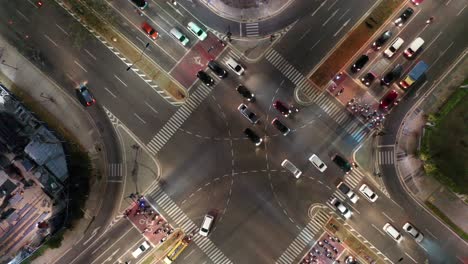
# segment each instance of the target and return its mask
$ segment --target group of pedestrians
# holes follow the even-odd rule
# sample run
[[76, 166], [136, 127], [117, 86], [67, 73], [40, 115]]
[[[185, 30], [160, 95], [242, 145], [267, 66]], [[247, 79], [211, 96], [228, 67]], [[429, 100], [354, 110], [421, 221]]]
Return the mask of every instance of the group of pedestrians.
[[340, 238], [328, 235], [328, 238], [320, 240], [318, 242], [303, 259], [301, 263], [305, 264], [308, 263], [326, 263], [327, 260], [336, 263], [342, 263], [338, 259], [339, 253], [340, 253], [336, 244], [341, 243]]

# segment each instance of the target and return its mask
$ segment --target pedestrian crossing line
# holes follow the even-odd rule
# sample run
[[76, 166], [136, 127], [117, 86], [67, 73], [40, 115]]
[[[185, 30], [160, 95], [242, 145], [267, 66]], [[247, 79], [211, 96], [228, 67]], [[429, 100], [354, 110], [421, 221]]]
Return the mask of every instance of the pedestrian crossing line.
[[201, 84], [201, 85], [197, 87], [196, 91], [191, 94], [188, 99], [186, 103], [182, 105], [157, 134], [151, 140], [147, 145], [148, 150], [151, 154], [156, 155], [164, 146], [181, 126], [190, 115], [194, 111], [213, 89], [213, 87], [206, 86], [205, 84]]
[[362, 172], [358, 169], [353, 169], [345, 178], [345, 183], [346, 183], [352, 188], [356, 188], [356, 187], [361, 181], [364, 176], [365, 176], [363, 172]]
[[381, 149], [378, 153], [378, 164], [383, 165], [389, 165], [394, 164], [394, 151], [392, 148], [391, 150], [387, 150], [383, 151]]
[[123, 175], [122, 171], [123, 165], [122, 163], [110, 163], [109, 165], [108, 163], [108, 168], [109, 174], [107, 174], [111, 177], [122, 177]]
[[[230, 49], [228, 53], [229, 55], [229, 56], [235, 59], [241, 60], [241, 55], [235, 52], [233, 52], [235, 51], [231, 49], [231, 51]], [[227, 62], [228, 57], [226, 56], [225, 58]]]
[[[166, 213], [166, 215], [180, 227], [185, 226], [184, 232], [188, 233], [196, 229], [197, 227], [188, 217], [170, 198], [160, 187], [158, 184], [155, 189], [150, 193], [146, 196], [148, 201], [153, 203], [155, 207]], [[214, 263], [218, 263], [227, 264], [232, 263], [214, 244], [213, 242], [206, 237], [199, 236], [195, 236], [193, 240], [197, 245]]]
[[299, 234], [288, 247], [279, 258], [275, 263], [282, 264], [286, 264], [293, 263], [297, 258], [301, 256], [301, 253], [306, 247], [313, 239], [317, 232], [321, 230], [323, 225], [327, 222], [329, 218], [327, 214], [320, 210], [307, 225], [303, 228]]
[[245, 24], [246, 32], [246, 36], [259, 36], [259, 23], [257, 22], [255, 23], [247, 23]]
[[346, 196], [341, 192], [338, 190], [334, 190], [336, 191], [332, 194], [335, 196], [339, 198], [343, 201], [346, 200]]

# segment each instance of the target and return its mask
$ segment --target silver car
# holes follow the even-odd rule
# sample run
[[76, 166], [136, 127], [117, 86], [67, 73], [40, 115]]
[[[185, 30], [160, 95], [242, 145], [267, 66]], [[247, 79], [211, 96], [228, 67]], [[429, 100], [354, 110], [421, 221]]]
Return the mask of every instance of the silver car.
[[248, 107], [244, 104], [240, 104], [238, 108], [238, 109], [244, 117], [248, 119], [252, 124], [254, 124], [258, 123], [259, 119], [257, 115], [248, 109]]

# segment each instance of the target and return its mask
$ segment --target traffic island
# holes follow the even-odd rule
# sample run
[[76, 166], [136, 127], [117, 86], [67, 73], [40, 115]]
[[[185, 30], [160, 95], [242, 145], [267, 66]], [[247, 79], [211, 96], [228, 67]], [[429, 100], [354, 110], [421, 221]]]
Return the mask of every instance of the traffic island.
[[404, 4], [408, 1], [404, 0], [386, 0], [381, 2], [372, 11], [369, 15], [360, 21], [336, 47], [336, 48], [329, 53], [327, 58], [322, 63], [311, 75], [309, 79], [317, 86], [324, 90], [326, 84], [338, 73], [369, 40], [379, 29], [383, 25], [385, 24], [392, 14]]
[[[156, 63], [145, 56], [141, 56], [143, 51], [135, 46], [124, 36], [113, 27], [109, 21], [112, 19], [112, 14], [108, 14], [111, 11], [107, 10], [104, 15], [100, 14], [93, 8], [104, 7], [100, 6], [95, 6], [92, 1], [66, 0], [56, 0], [56, 2], [68, 12], [102, 43], [107, 47], [117, 56], [130, 68], [149, 84], [153, 89], [165, 99], [171, 103], [175, 104], [179, 104], [183, 103], [188, 95], [188, 91], [184, 88], [168, 74], [161, 69]], [[107, 13], [108, 18], [104, 17]]]
[[342, 245], [348, 250], [350, 254], [356, 258], [362, 263], [370, 263], [381, 264], [388, 263], [384, 260], [387, 259], [382, 253], [372, 246], [375, 250], [371, 250], [371, 244], [366, 240], [362, 241], [363, 237], [357, 233], [357, 237], [354, 233], [347, 229], [346, 224], [343, 224], [334, 218], [332, 218], [326, 223], [325, 227], [326, 231], [330, 233], [333, 236], [338, 238]]

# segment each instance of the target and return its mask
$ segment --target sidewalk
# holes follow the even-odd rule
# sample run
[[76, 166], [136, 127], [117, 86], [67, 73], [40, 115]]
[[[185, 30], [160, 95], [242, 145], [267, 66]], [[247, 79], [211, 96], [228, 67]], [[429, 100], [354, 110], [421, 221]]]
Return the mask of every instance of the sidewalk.
[[423, 134], [423, 129], [426, 123], [426, 115], [437, 110], [465, 78], [468, 65], [468, 58], [465, 57], [461, 62], [452, 69], [448, 75], [444, 76], [440, 82], [435, 84], [436, 86], [435, 90], [431, 92], [429, 96], [418, 105], [414, 106], [412, 110], [406, 115], [399, 130], [395, 153], [405, 153], [408, 155], [397, 156], [396, 162], [397, 172], [407, 188], [414, 197], [423, 202], [430, 202], [446, 215], [455, 224], [466, 232], [468, 232], [468, 205], [447, 188], [431, 177], [425, 175], [422, 162], [417, 155], [420, 140]]
[[[209, 8], [214, 13], [224, 18], [240, 22], [256, 22], [267, 19], [276, 15], [288, 7], [292, 0], [201, 0], [199, 1]], [[186, 0], [190, 2], [194, 2], [191, 0]]]
[[[50, 119], [56, 119], [56, 124], [47, 124], [59, 132], [77, 139], [84, 150], [87, 151], [96, 169], [101, 171], [105, 171], [105, 162], [104, 151], [97, 151], [98, 147], [103, 145], [98, 130], [90, 116], [76, 100], [67, 94], [50, 79], [19, 53], [0, 36], [0, 72], [0, 81], [20, 98], [26, 98], [30, 101], [34, 101], [41, 109], [32, 109], [30, 110], [40, 111], [39, 115], [43, 114], [50, 115]], [[74, 242], [80, 238], [91, 220], [90, 214], [94, 215], [100, 200], [99, 191], [103, 182], [92, 178], [90, 193], [85, 210], [85, 219], [77, 224], [74, 230], [66, 232], [60, 249], [46, 251], [48, 255], [48, 260], [43, 260], [36, 263], [47, 263], [66, 249], [72, 247]]]

